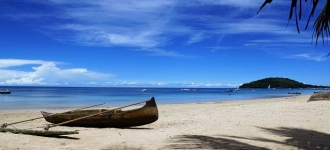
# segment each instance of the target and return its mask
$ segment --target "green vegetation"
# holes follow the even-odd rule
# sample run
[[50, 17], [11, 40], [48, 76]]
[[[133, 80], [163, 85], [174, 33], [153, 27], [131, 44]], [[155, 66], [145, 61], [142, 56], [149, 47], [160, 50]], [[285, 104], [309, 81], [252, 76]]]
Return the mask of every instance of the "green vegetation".
[[[315, 20], [312, 27], [314, 28], [314, 30], [312, 34], [313, 39], [315, 39], [317, 46], [317, 43], [320, 36], [322, 39], [323, 44], [325, 44], [324, 39], [324, 37], [329, 37], [330, 33], [330, 28], [329, 24], [330, 20], [330, 8], [329, 1], [322, 1], [324, 4], [322, 9], [317, 9], [317, 6], [319, 2], [319, 0], [313, 0], [307, 1], [309, 0], [302, 1], [292, 0], [291, 3], [290, 11], [289, 16], [289, 22], [294, 16], [295, 18], [296, 28], [298, 32], [299, 33], [300, 33], [300, 29], [299, 22], [302, 18], [303, 14], [308, 12], [301, 9], [306, 8], [310, 8], [309, 16], [307, 22], [304, 20], [302, 21], [306, 22], [306, 25], [304, 29], [305, 31], [308, 27], [309, 23], [311, 19], [314, 15], [316, 11], [320, 11], [317, 18]], [[260, 10], [264, 8], [267, 4], [269, 4], [274, 0], [265, 0], [264, 2], [257, 13], [258, 14]], [[302, 7], [305, 3], [306, 7]], [[328, 57], [330, 54], [329, 52]]]
[[240, 88], [268, 88], [269, 84], [271, 88], [329, 88], [329, 86], [318, 86], [314, 85], [306, 84], [299, 82], [296, 81], [291, 79], [285, 78], [276, 77], [272, 78], [268, 78], [262, 79], [248, 83], [246, 83], [240, 86]]

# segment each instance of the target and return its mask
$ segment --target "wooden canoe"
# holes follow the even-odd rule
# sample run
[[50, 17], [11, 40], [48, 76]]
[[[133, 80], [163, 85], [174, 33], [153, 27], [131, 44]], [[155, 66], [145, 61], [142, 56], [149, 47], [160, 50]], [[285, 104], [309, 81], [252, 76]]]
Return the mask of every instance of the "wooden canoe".
[[20, 129], [4, 128], [0, 128], [0, 132], [9, 132], [17, 134], [27, 134], [31, 135], [46, 136], [54, 136], [65, 135], [74, 134], [78, 134], [78, 131], [57, 131], [41, 130], [36, 130]]
[[86, 118], [78, 120], [65, 124], [63, 125], [66, 126], [91, 127], [114, 127], [121, 128], [126, 127], [139, 126], [149, 124], [158, 120], [158, 111], [156, 103], [154, 97], [147, 101], [143, 107], [136, 109], [125, 111], [120, 110], [108, 112], [110, 110], [104, 109], [81, 110], [63, 113], [57, 115], [49, 116], [53, 114], [43, 111], [41, 112], [44, 117], [46, 121], [56, 124], [75, 119], [102, 112], [106, 112], [101, 114]]

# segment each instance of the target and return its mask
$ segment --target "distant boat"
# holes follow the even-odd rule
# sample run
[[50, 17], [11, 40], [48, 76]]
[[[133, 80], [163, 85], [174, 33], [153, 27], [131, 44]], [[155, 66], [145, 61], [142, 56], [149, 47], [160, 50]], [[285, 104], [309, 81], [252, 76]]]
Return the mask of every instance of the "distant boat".
[[12, 92], [7, 89], [2, 89], [1, 91], [0, 89], [0, 94], [12, 94], [10, 93]]
[[301, 94], [301, 92], [288, 92], [288, 94]]
[[141, 92], [147, 92], [147, 89], [142, 89]]
[[200, 90], [196, 89], [192, 89], [193, 92], [198, 92]]
[[270, 85], [269, 84], [268, 89], [270, 89]]
[[233, 90], [232, 89], [228, 89], [224, 92], [233, 92]]
[[236, 91], [240, 91], [239, 87], [234, 90]]
[[190, 91], [190, 89], [181, 89], [181, 91]]

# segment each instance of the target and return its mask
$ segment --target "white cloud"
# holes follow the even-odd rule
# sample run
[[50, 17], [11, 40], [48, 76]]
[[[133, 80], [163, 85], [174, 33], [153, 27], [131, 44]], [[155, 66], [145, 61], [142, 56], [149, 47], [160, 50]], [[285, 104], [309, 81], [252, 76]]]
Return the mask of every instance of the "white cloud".
[[[47, 2], [30, 1], [26, 3], [40, 3], [51, 8], [61, 8], [52, 13], [52, 11], [33, 14], [27, 10], [18, 13], [12, 14], [12, 18], [19, 16], [24, 19], [38, 19], [38, 16], [45, 18], [51, 18], [57, 20], [55, 24], [44, 26], [38, 28], [44, 33], [54, 39], [68, 43], [73, 43], [81, 45], [102, 46], [117, 46], [143, 48], [159, 49], [161, 45], [171, 44], [171, 40], [178, 37], [184, 37], [189, 40], [186, 43], [191, 44], [202, 41], [206, 38], [211, 38], [219, 33], [223, 34], [229, 31], [229, 34], [252, 32], [262, 29], [262, 23], [260, 29], [254, 26], [258, 24], [242, 24], [242, 22], [235, 24], [240, 18], [235, 17], [243, 9], [258, 8], [263, 2], [263, 0], [247, 0], [243, 2], [240, 0], [230, 0], [232, 1], [222, 0], [217, 1], [211, 0], [187, 0], [179, 1], [173, 0], [163, 1], [159, 0], [153, 1], [136, 0], [118, 1], [104, 1], [100, 0], [90, 1], [75, 1], [51, 0]], [[208, 7], [210, 6], [219, 7], [220, 14], [206, 15], [188, 9], [194, 9], [198, 7]], [[197, 27], [189, 22], [183, 20], [192, 20], [198, 24], [195, 25], [201, 25], [207, 27], [207, 30], [196, 30]], [[162, 51], [152, 51], [153, 55], [158, 52], [161, 52], [157, 55], [168, 56], [173, 56], [163, 54], [168, 50], [164, 49]], [[222, 7], [234, 8], [233, 11], [222, 11]], [[61, 35], [63, 30], [71, 34]], [[71, 5], [76, 7], [67, 7], [67, 4]], [[269, 28], [259, 31], [261, 32], [265, 31]], [[183, 12], [194, 12], [193, 14]], [[69, 20], [64, 22], [60, 20]], [[229, 23], [223, 24], [224, 21]]]
[[[59, 86], [107, 86], [130, 87], [236, 87], [236, 85], [216, 83], [199, 83], [195, 82], [183, 83], [175, 83], [156, 81], [145, 81], [147, 82], [136, 81], [108, 82], [115, 76], [110, 74], [91, 71], [85, 68], [76, 68], [62, 69], [55, 64], [62, 64], [60, 63], [56, 63], [51, 61], [37, 60], [10, 59], [9, 59], [0, 59], [0, 64], [2, 64], [2, 68], [0, 68], [0, 85], [36, 85]], [[19, 66], [25, 66], [27, 65], [31, 66], [31, 71], [27, 71], [15, 70]], [[16, 67], [14, 69], [10, 67]]]
[[161, 82], [159, 81], [155, 82], [147, 81], [149, 82], [131, 81], [125, 81], [121, 82], [108, 82], [104, 85], [108, 86], [127, 87], [186, 87], [190, 88], [205, 87], [213, 88], [216, 87], [230, 87], [232, 88], [240, 86], [242, 84], [234, 84], [226, 83], [228, 84], [218, 83], [202, 83], [192, 82], [186, 83], [188, 82], [183, 83], [179, 82], [175, 83], [176, 82]]
[[239, 0], [180, 0], [182, 1], [178, 1], [183, 5], [190, 6], [202, 6], [207, 5], [222, 6], [226, 6], [242, 8], [251, 8], [260, 7], [264, 0], [243, 0], [245, 1]]
[[[92, 79], [96, 84], [96, 81], [101, 83], [114, 75], [90, 71], [85, 68], [80, 68], [62, 69], [56, 66], [56, 63], [50, 61], [34, 60], [9, 59], [0, 59], [0, 64], [2, 64], [2, 68], [7, 68], [5, 69], [0, 69], [0, 84], [5, 85], [64, 85], [71, 84], [69, 85], [86, 84], [90, 84]], [[32, 67], [32, 71], [19, 71], [11, 69], [10, 67], [17, 66], [23, 66], [25, 65], [37, 65], [36, 67]]]
[[[261, 41], [260, 47], [268, 43], [263, 42], [267, 41], [278, 44], [299, 43], [310, 42], [311, 37], [298, 35], [294, 25], [290, 25], [286, 28], [287, 19], [276, 17], [278, 11], [266, 11], [284, 4], [288, 5], [291, 3], [284, 0], [278, 0], [266, 6], [261, 14], [255, 15], [258, 9], [265, 0], [179, 0], [170, 0], [166, 1], [158, 0], [153, 1], [137, 0], [119, 0], [109, 1], [97, 0], [91, 1], [51, 0], [46, 2], [30, 1], [25, 3], [39, 3], [45, 6], [52, 6], [48, 8], [55, 11], [49, 11], [31, 12], [28, 10], [16, 11], [12, 14], [1, 14], [3, 15], [32, 21], [55, 20], [53, 24], [43, 23], [39, 26], [33, 27], [54, 39], [67, 43], [72, 43], [80, 45], [111, 47], [132, 47], [132, 49], [143, 49], [152, 56], [161, 56], [183, 58], [197, 58], [186, 54], [182, 54], [179, 50], [163, 48], [166, 46], [173, 44], [174, 39], [185, 39], [180, 43], [189, 45], [199, 42], [203, 42], [207, 39], [220, 39], [220, 42], [225, 41], [231, 38], [245, 34], [253, 34], [253, 39], [247, 39], [255, 42], [250, 44], [259, 44]], [[0, 68], [6, 67], [6, 64], [0, 64]], [[221, 47], [232, 47], [227, 45], [221, 45]], [[216, 45], [219, 43], [210, 43]], [[288, 11], [285, 15], [286, 18]]]
[[26, 65], [37, 64], [42, 64], [47, 62], [48, 61], [38, 60], [29, 60], [13, 59], [0, 59], [0, 68], [4, 68], [18, 66]]
[[195, 34], [191, 37], [190, 38], [188, 42], [188, 45], [199, 42], [205, 39], [206, 38], [208, 37], [205, 37], [203, 33], [197, 33]]
[[199, 58], [198, 56], [188, 55], [181, 54], [175, 51], [168, 51], [160, 49], [153, 49], [149, 48], [151, 49], [140, 49], [136, 51], [146, 51], [150, 53], [147, 55], [152, 56], [164, 56], [176, 58]]
[[321, 62], [319, 61], [325, 61], [327, 58], [325, 53], [318, 54], [314, 53], [305, 53], [301, 54], [291, 55], [284, 58], [304, 59], [317, 61]]
[[241, 85], [239, 84], [235, 84], [225, 83], [227, 84], [223, 83], [197, 83], [191, 82], [193, 83], [186, 83], [180, 86], [187, 87], [237, 87]]

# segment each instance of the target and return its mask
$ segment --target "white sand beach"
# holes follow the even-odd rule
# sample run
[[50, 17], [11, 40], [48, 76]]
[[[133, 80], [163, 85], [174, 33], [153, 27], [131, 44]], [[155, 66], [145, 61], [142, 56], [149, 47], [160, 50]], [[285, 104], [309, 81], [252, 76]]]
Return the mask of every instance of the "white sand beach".
[[[159, 115], [159, 119], [154, 123], [129, 129], [103, 128], [63, 127], [55, 127], [50, 130], [66, 130], [68, 131], [79, 130], [79, 134], [69, 135], [60, 137], [47, 137], [7, 133], [0, 133], [0, 150], [9, 150], [14, 149], [25, 150], [52, 149], [50, 150], [65, 149], [81, 150], [112, 149], [116, 150], [133, 149], [151, 150], [162, 149], [245, 149], [249, 150], [254, 149], [281, 149], [285, 150], [294, 149], [330, 149], [330, 101], [322, 101], [306, 102], [311, 95], [302, 95], [304, 96], [255, 100], [236, 101], [212, 103], [174, 104], [162, 105], [158, 105]], [[5, 123], [10, 123], [42, 116], [39, 112], [26, 110], [15, 112], [0, 113], [0, 124]], [[44, 118], [30, 122], [14, 125], [16, 128], [25, 129], [33, 128], [47, 124]]]

